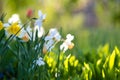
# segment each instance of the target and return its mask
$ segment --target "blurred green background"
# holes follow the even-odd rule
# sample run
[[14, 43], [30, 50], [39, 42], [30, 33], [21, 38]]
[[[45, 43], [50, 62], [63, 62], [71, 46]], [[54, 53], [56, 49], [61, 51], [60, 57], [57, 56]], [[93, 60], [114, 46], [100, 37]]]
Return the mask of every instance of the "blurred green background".
[[118, 46], [119, 49], [120, 47], [120, 5], [120, 1], [118, 0], [0, 0], [0, 16], [3, 12], [4, 13], [6, 14], [5, 21], [6, 23], [8, 19], [12, 14], [17, 13], [19, 14], [22, 21], [22, 23], [24, 23], [28, 20], [27, 13], [28, 10], [32, 10], [33, 12], [33, 16], [31, 17], [35, 17], [37, 16], [37, 12], [38, 10], [42, 10], [42, 12], [47, 14], [46, 20], [44, 24], [43, 25], [46, 31], [53, 27], [57, 27], [58, 29], [62, 28], [62, 35], [63, 35], [65, 39], [65, 35], [68, 33], [69, 33], [73, 34], [75, 37], [75, 41], [74, 39], [75, 46], [71, 53], [73, 53], [77, 54], [81, 52], [88, 53], [86, 52], [98, 50], [97, 49], [98, 47], [103, 45], [107, 43], [108, 44], [109, 44], [111, 52], [114, 48], [114, 46]]

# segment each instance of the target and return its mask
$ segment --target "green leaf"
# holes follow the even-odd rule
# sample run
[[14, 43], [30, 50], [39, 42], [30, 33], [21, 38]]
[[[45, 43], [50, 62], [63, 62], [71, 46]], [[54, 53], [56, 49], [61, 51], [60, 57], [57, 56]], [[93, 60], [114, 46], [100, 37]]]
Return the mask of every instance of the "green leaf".
[[102, 49], [105, 54], [108, 55], [109, 49], [109, 44], [105, 44]]
[[103, 46], [100, 46], [98, 49], [98, 53], [101, 58], [108, 56], [109, 52], [109, 44], [108, 43]]
[[110, 56], [109, 61], [109, 69], [112, 70], [114, 65], [116, 53], [115, 55], [115, 49]]
[[107, 56], [105, 61], [103, 65], [104, 70], [106, 68], [107, 68], [108, 63], [109, 59], [110, 56]]
[[120, 53], [119, 49], [115, 46], [115, 50], [116, 54], [120, 55]]
[[102, 77], [105, 78], [105, 74], [103, 68], [102, 71]]
[[97, 68], [100, 64], [101, 64], [102, 60], [103, 59], [98, 59], [96, 63]]
[[88, 64], [84, 62], [84, 65], [87, 70], [90, 70], [89, 64]]

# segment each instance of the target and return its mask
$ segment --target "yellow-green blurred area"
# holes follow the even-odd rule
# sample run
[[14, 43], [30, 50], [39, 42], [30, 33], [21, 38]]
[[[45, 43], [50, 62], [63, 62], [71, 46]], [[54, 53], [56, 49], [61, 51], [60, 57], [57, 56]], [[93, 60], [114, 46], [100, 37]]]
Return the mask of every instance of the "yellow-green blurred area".
[[6, 23], [8, 19], [12, 14], [17, 13], [19, 14], [22, 21], [22, 23], [24, 23], [28, 20], [27, 15], [27, 11], [31, 9], [32, 11], [33, 9], [33, 16], [31, 17], [37, 17], [37, 14], [38, 10], [42, 10], [42, 12], [47, 14], [46, 19], [46, 20], [43, 25], [45, 29], [45, 30], [49, 30], [52, 27], [57, 27], [58, 29], [62, 28], [62, 35], [63, 35], [65, 39], [65, 35], [68, 33], [69, 33], [73, 34], [75, 37], [74, 44], [75, 42], [75, 48], [72, 50], [75, 51], [77, 54], [79, 50], [85, 51], [86, 52], [97, 48], [101, 45], [108, 43], [112, 49], [113, 51], [114, 46], [118, 46], [119, 49], [120, 47], [120, 5], [120, 1], [118, 0], [0, 0], [0, 14], [5, 13], [6, 15], [5, 19]]

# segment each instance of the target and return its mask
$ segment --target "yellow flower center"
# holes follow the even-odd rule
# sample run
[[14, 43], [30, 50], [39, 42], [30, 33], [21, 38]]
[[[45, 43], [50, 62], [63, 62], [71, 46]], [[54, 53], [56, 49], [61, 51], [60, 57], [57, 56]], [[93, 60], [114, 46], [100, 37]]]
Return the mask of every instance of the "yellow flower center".
[[68, 48], [71, 49], [74, 47], [74, 43], [70, 43], [72, 44], [68, 45]]
[[20, 30], [21, 29], [19, 25], [17, 24], [19, 23], [14, 23], [9, 27], [8, 27], [7, 31], [11, 34], [18, 36], [20, 33], [19, 29]]
[[4, 29], [3, 28], [3, 24], [0, 20], [0, 30]]

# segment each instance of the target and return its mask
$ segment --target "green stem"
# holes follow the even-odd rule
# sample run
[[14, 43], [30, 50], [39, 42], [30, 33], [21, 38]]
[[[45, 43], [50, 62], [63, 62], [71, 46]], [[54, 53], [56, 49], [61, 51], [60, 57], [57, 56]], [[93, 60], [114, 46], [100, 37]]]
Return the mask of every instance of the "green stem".
[[57, 67], [57, 80], [60, 80], [59, 73], [59, 69], [60, 57], [60, 49], [58, 55]]

